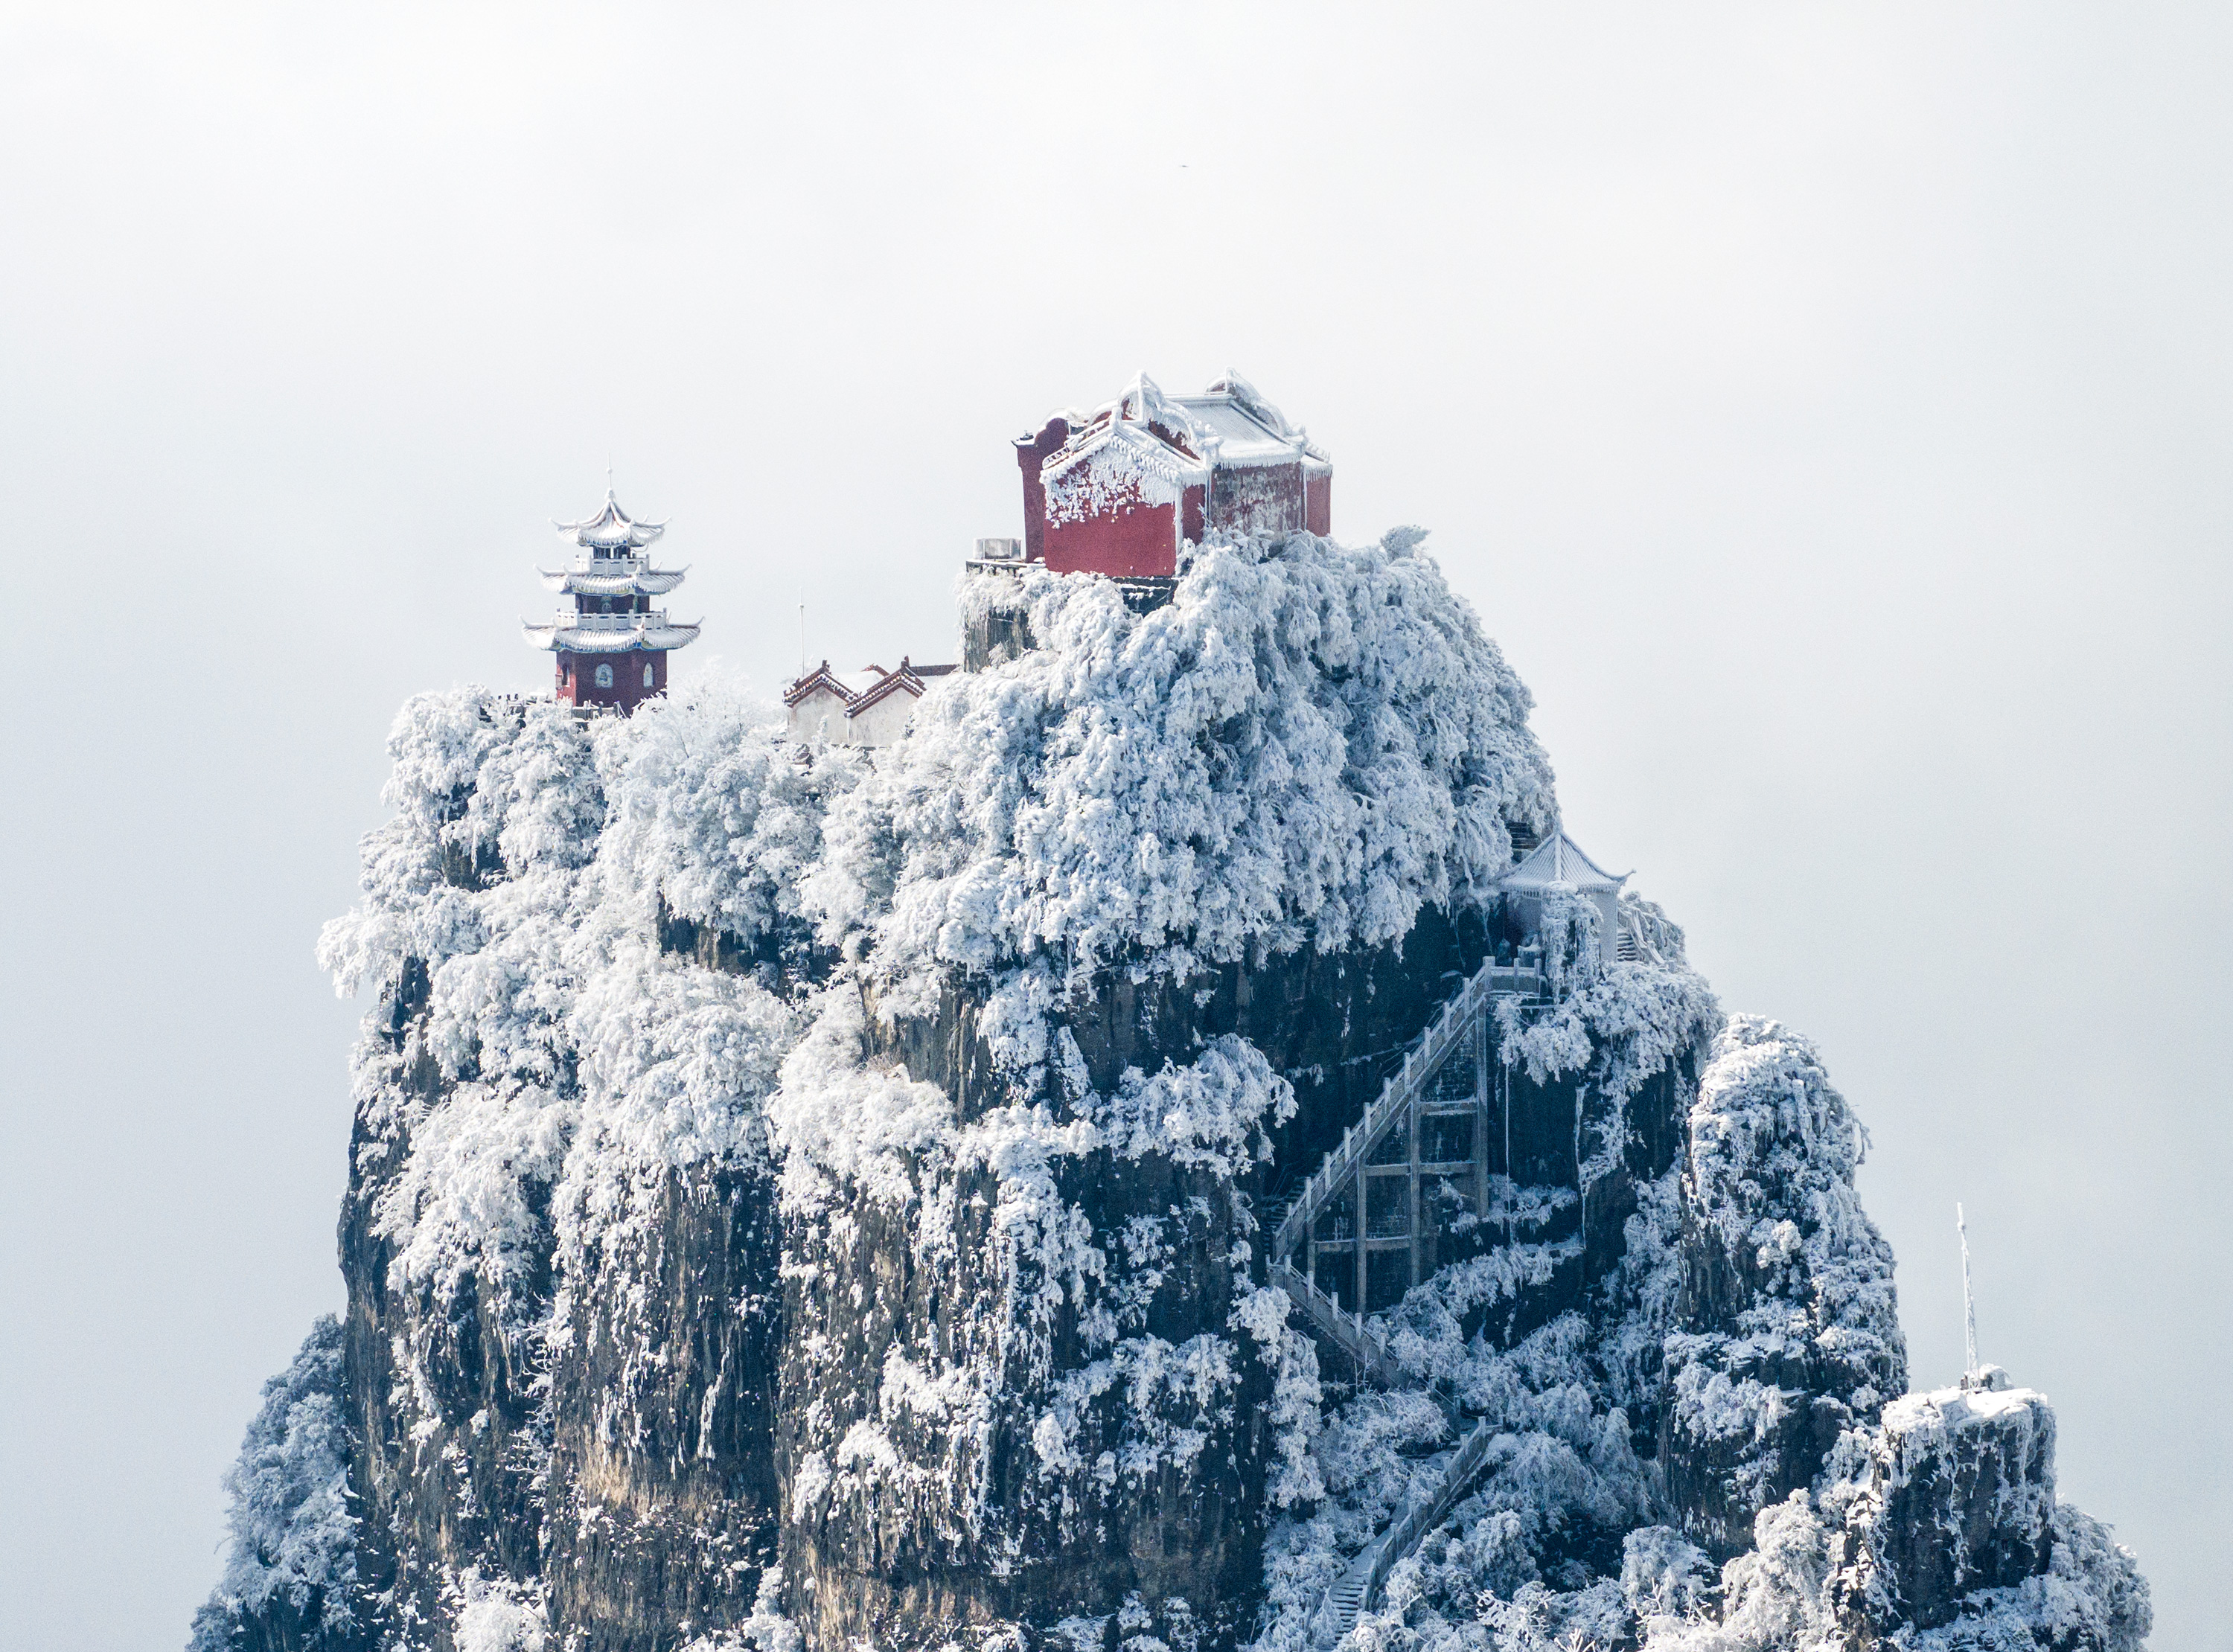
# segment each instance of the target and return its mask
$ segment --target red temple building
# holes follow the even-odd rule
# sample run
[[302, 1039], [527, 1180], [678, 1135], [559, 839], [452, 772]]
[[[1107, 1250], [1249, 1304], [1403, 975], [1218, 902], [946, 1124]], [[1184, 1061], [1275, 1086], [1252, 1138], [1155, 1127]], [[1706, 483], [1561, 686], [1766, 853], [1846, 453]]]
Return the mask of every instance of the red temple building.
[[1058, 572], [1096, 572], [1123, 579], [1162, 579], [1175, 575], [1181, 545], [1221, 536], [1329, 533], [1331, 467], [1328, 456], [1239, 375], [1229, 372], [1200, 395], [1167, 396], [1143, 373], [1114, 400], [1089, 415], [1059, 411], [1038, 433], [1016, 440], [1025, 502], [1025, 557]]
[[666, 595], [682, 582], [687, 569], [654, 570], [646, 552], [666, 524], [634, 522], [621, 510], [609, 489], [602, 511], [584, 522], [557, 524], [561, 540], [577, 550], [571, 569], [538, 571], [549, 589], [573, 598], [573, 605], [548, 624], [523, 623], [528, 645], [556, 652], [556, 698], [572, 705], [615, 706], [624, 713], [667, 690], [667, 652], [697, 640], [700, 624], [670, 624], [664, 610], [652, 608], [651, 598]]

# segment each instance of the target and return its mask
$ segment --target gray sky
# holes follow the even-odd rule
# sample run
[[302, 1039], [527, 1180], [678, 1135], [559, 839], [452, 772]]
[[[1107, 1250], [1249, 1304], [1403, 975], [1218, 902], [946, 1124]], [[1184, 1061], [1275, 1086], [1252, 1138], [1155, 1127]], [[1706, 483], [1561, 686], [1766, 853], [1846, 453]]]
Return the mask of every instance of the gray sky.
[[266, 1377], [341, 1295], [331, 1230], [345, 1170], [353, 1022], [310, 961], [318, 924], [347, 906], [400, 701], [462, 680], [542, 686], [548, 667], [517, 641], [554, 517], [593, 508], [606, 467], [692, 579], [669, 606], [706, 628], [677, 667], [778, 683], [796, 667], [800, 602], [817, 658], [952, 657], [954, 564], [976, 536], [1019, 531], [1012, 437], [1058, 404], [1103, 400], [1140, 367], [1178, 389], [1238, 367], [1333, 453], [1338, 537], [1415, 521], [1531, 686], [1576, 836], [1671, 907], [1728, 1006], [1780, 1015], [1814, 1037], [1875, 1135], [1863, 1193], [1893, 1242], [1917, 1384], [1950, 1381], [1961, 1363], [1953, 1202], [1969, 1206], [1983, 1352], [2056, 1402], [2064, 1493], [2117, 1526], [2154, 1582], [2162, 1646], [2233, 1649], [2219, 1578], [2233, 1515], [2233, 1426], [2217, 1391], [2228, 1361], [2229, 615], [2233, 428], [2233, 12], [2193, 5], [917, 8], [5, 6], [0, 22], [0, 502], [18, 560], [0, 899], [0, 1640], [54, 1650], [175, 1646], [217, 1571], [223, 1472]]

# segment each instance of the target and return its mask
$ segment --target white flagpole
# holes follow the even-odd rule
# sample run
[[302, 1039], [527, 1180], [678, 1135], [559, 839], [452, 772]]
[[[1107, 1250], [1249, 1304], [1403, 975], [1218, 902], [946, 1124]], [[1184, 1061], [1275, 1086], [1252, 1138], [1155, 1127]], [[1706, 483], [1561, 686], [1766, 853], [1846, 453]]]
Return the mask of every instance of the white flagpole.
[[1973, 1384], [1979, 1374], [1976, 1344], [1976, 1330], [1973, 1293], [1971, 1285], [1969, 1256], [1966, 1238], [1966, 1226], [1962, 1206], [1957, 1201], [1957, 1233], [1960, 1239], [1965, 1318], [1965, 1379]]

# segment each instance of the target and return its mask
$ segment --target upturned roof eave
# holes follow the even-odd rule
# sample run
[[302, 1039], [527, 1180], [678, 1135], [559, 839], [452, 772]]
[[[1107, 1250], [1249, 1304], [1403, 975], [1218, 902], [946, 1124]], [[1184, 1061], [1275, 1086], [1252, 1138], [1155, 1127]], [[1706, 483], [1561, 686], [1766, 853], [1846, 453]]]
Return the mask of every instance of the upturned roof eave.
[[[590, 517], [576, 523], [552, 522], [560, 536], [585, 549], [643, 549], [660, 537], [667, 524], [666, 521], [655, 523], [633, 521], [618, 504], [613, 491], [609, 487], [602, 508]], [[617, 528], [626, 531], [615, 537], [609, 530]]]
[[703, 624], [670, 625], [624, 631], [589, 631], [553, 625], [533, 625], [522, 621], [526, 645], [544, 650], [589, 654], [641, 652], [667, 652], [686, 647], [698, 639]]
[[537, 571], [549, 589], [563, 594], [599, 595], [661, 595], [669, 594], [682, 582], [687, 569], [635, 569], [624, 574], [599, 574], [588, 569], [550, 570], [537, 567]]
[[1556, 830], [1495, 881], [1497, 888], [1512, 890], [1539, 890], [1559, 883], [1581, 890], [1620, 888], [1633, 873], [1611, 874], [1598, 865], [1560, 828]]

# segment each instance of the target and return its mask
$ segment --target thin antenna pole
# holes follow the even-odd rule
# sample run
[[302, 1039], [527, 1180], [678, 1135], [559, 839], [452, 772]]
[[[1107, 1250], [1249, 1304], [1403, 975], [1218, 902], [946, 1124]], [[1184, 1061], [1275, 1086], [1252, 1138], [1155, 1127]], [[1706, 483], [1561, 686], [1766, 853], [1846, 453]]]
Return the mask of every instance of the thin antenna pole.
[[1976, 1343], [1976, 1326], [1970, 1274], [1970, 1260], [1966, 1238], [1966, 1224], [1961, 1204], [1957, 1202], [1957, 1232], [1960, 1241], [1965, 1317], [1965, 1378], [1973, 1382], [1979, 1374]]
[[806, 605], [802, 602], [799, 607], [800, 650], [800, 670], [799, 674], [802, 679], [806, 675], [806, 641], [805, 621]]

